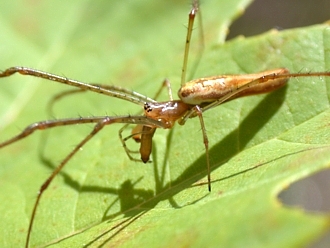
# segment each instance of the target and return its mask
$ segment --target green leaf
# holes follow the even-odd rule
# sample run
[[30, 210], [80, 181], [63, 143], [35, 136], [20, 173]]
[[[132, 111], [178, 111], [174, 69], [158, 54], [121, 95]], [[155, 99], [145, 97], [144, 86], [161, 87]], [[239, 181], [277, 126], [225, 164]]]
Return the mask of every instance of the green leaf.
[[[153, 163], [145, 164], [129, 161], [117, 136], [120, 124], [107, 127], [87, 144], [67, 165], [46, 190], [39, 205], [31, 236], [31, 246], [42, 247], [52, 243], [54, 247], [114, 247], [171, 247], [219, 247], [247, 246], [256, 247], [288, 247], [310, 243], [329, 228], [329, 216], [304, 212], [299, 209], [285, 209], [277, 200], [277, 194], [291, 183], [330, 166], [330, 107], [330, 78], [293, 78], [286, 87], [270, 94], [248, 97], [233, 101], [206, 112], [204, 116], [210, 143], [210, 154], [212, 165], [212, 192], [208, 193], [206, 183], [207, 174], [205, 152], [198, 118], [190, 120], [183, 126], [176, 125], [172, 130], [157, 130], [154, 140]], [[179, 88], [187, 18], [190, 6], [184, 1], [115, 1], [103, 2], [81, 1], [60, 2], [48, 1], [26, 2], [17, 0], [0, 4], [1, 55], [0, 68], [22, 65], [40, 69], [86, 82], [118, 85], [152, 97], [165, 77], [170, 78], [174, 92]], [[249, 1], [205, 1], [201, 5], [206, 47], [198, 67], [194, 72], [194, 78], [223, 74], [239, 74], [252, 73], [283, 66], [293, 72], [328, 71], [330, 67], [330, 29], [328, 24], [279, 32], [274, 30], [252, 38], [240, 37], [223, 44], [226, 29], [235, 16], [241, 12]], [[37, 191], [54, 168], [93, 127], [88, 125], [61, 127], [35, 134], [0, 150], [0, 211], [2, 215], [0, 247], [23, 247], [29, 222]], [[131, 103], [91, 93], [78, 94], [67, 97], [56, 103], [53, 117], [47, 113], [47, 104], [52, 96], [71, 87], [34, 78], [18, 75], [1, 80], [0, 96], [1, 140], [8, 139], [33, 122], [46, 119], [99, 115], [124, 115], [137, 113], [141, 109]], [[200, 29], [197, 23], [194, 33], [189, 70], [192, 74], [192, 65], [198, 54], [198, 33]], [[137, 145], [129, 141], [129, 147], [137, 149]], [[160, 100], [168, 100], [165, 92]]]

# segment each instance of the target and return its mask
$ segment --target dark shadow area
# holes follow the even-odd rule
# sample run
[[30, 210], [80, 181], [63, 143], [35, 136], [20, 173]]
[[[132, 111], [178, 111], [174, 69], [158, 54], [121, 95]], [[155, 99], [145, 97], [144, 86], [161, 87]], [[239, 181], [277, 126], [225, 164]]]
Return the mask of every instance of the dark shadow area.
[[323, 23], [330, 19], [329, 13], [330, 5], [330, 1], [324, 0], [316, 0], [312, 1], [308, 0], [276, 0], [278, 1], [270, 0], [255, 0], [245, 11], [243, 16], [239, 18], [231, 25], [229, 34], [227, 40], [231, 39], [239, 35], [250, 36], [257, 35], [273, 28], [279, 29], [279, 30], [291, 28], [308, 26]]
[[[325, 213], [330, 213], [330, 169], [326, 170], [323, 170], [313, 175], [295, 182], [281, 192], [278, 196], [278, 198], [284, 205], [289, 206], [298, 207], [299, 209], [303, 208], [306, 212]], [[326, 191], [322, 190], [324, 189], [329, 189]]]
[[[281, 192], [278, 196], [279, 201], [283, 203], [287, 207], [292, 208], [292, 207], [296, 208], [301, 209], [312, 214], [318, 214], [322, 213], [328, 215], [329, 215], [330, 211], [330, 169], [326, 169], [316, 173], [313, 175], [295, 182]], [[318, 248], [327, 247], [330, 242], [330, 232], [328, 231], [319, 239], [306, 247], [314, 248]]]

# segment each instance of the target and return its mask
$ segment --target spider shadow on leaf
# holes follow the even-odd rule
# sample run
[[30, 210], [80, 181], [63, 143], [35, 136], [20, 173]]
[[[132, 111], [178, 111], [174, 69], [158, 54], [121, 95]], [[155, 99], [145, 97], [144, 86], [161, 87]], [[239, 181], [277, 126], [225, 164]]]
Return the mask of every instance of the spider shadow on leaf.
[[[164, 178], [165, 169], [168, 164], [167, 156], [171, 151], [171, 142], [173, 142], [173, 132], [171, 129], [167, 139], [168, 144], [166, 146], [165, 157], [161, 166], [157, 162], [157, 144], [154, 144], [153, 157], [153, 161], [155, 185], [155, 190], [138, 188], [138, 184], [143, 178], [139, 178], [134, 181], [130, 180], [124, 181], [119, 188], [113, 188], [88, 185], [82, 186], [69, 175], [65, 171], [61, 171], [58, 175], [64, 178], [64, 183], [76, 190], [82, 193], [88, 192], [105, 193], [103, 194], [117, 195], [117, 199], [112, 202], [105, 211], [101, 221], [110, 221], [116, 217], [123, 215], [122, 221], [106, 230], [93, 240], [92, 239], [90, 244], [96, 242], [100, 238], [106, 238], [108, 242], [115, 236], [119, 234], [126, 226], [134, 222], [150, 210], [154, 208], [159, 202], [168, 200], [173, 208], [181, 208], [196, 203], [209, 194], [205, 188], [205, 196], [191, 201], [185, 205], [179, 204], [174, 200], [174, 196], [186, 188], [199, 186], [202, 187], [207, 186], [198, 184], [191, 186], [197, 181], [204, 178], [207, 174], [205, 156], [203, 155], [185, 169], [179, 177], [169, 183], [165, 183]], [[284, 101], [285, 97], [286, 87], [275, 92], [269, 93], [243, 120], [238, 127], [216, 144], [210, 150], [210, 156], [213, 161], [217, 161], [212, 167], [212, 171], [220, 167], [227, 161], [239, 153], [254, 136], [269, 120], [279, 109]], [[56, 166], [40, 152], [39, 157], [43, 164], [52, 169]], [[241, 134], [239, 138], [240, 150], [238, 151], [230, 145], [237, 143], [237, 132], [239, 129]], [[115, 202], [119, 202], [120, 206], [120, 210], [111, 214], [111, 209]], [[211, 180], [215, 182], [228, 179], [232, 177], [224, 175], [223, 179], [215, 178]], [[41, 142], [46, 142], [46, 138]], [[176, 126], [176, 128], [185, 128]], [[247, 170], [242, 170], [243, 173]], [[238, 175], [237, 173], [232, 176]]]

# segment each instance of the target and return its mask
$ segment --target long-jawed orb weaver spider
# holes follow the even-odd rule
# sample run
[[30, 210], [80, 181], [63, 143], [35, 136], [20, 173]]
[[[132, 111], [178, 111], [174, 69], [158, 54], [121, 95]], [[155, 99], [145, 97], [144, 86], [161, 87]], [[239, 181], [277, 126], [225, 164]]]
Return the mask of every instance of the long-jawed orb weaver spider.
[[51, 128], [50, 127], [76, 124], [97, 123], [94, 129], [62, 162], [40, 189], [40, 194], [36, 201], [29, 228], [27, 242], [27, 247], [37, 207], [43, 193], [53, 179], [72, 156], [93, 136], [106, 125], [114, 123], [120, 123], [139, 124], [142, 129], [131, 135], [137, 135], [139, 140], [141, 140], [141, 158], [144, 162], [148, 162], [151, 151], [151, 143], [154, 131], [158, 128], [171, 128], [176, 121], [183, 125], [189, 118], [195, 117], [199, 117], [205, 145], [208, 170], [208, 180], [209, 190], [211, 189], [210, 168], [210, 162], [208, 148], [208, 140], [202, 114], [207, 110], [217, 106], [222, 103], [244, 95], [263, 93], [269, 92], [285, 85], [288, 79], [294, 77], [321, 76], [329, 76], [329, 73], [324, 72], [314, 73], [298, 73], [290, 74], [288, 70], [284, 69], [279, 69], [271, 70], [256, 74], [235, 76], [236, 75], [224, 76], [218, 76], [195, 79], [185, 84], [186, 79], [185, 74], [187, 64], [189, 49], [189, 43], [193, 26], [193, 21], [198, 8], [196, 1], [190, 14], [182, 78], [182, 86], [179, 92], [180, 100], [172, 100], [164, 102], [158, 102], [134, 92], [128, 91], [122, 88], [114, 87], [107, 87], [102, 85], [92, 84], [82, 84], [69, 79], [27, 68], [21, 67], [16, 67], [10, 68], [2, 72], [1, 76], [5, 77], [17, 72], [44, 78], [55, 81], [73, 85], [83, 90], [95, 91], [104, 94], [108, 94], [113, 97], [118, 97], [144, 106], [145, 113], [142, 115], [114, 117], [97, 117], [70, 119], [49, 121], [34, 123], [19, 135], [8, 141], [0, 144], [0, 147], [6, 146], [27, 136], [35, 130]]

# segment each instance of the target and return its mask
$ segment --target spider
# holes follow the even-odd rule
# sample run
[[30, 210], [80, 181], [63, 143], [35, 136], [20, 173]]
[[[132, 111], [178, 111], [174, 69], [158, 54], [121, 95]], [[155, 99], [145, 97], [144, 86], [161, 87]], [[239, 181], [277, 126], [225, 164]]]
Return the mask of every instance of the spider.
[[[75, 87], [77, 89], [69, 92], [92, 91], [96, 93], [118, 98], [142, 106], [143, 114], [137, 115], [115, 116], [83, 117], [42, 121], [31, 124], [20, 133], [7, 141], [0, 143], [0, 149], [27, 137], [36, 131], [48, 129], [55, 127], [82, 124], [94, 124], [92, 131], [74, 147], [72, 151], [66, 156], [41, 186], [34, 205], [27, 233], [26, 246], [28, 248], [38, 206], [43, 194], [55, 177], [75, 154], [92, 138], [106, 126], [115, 123], [132, 124], [137, 125], [130, 136], [123, 138], [122, 134], [123, 128], [119, 132], [120, 139], [129, 158], [133, 160], [138, 160], [131, 155], [132, 151], [126, 147], [126, 140], [133, 138], [140, 143], [140, 150], [141, 160], [145, 163], [149, 161], [152, 148], [153, 135], [158, 128], [171, 129], [177, 121], [182, 126], [189, 119], [195, 117], [199, 118], [205, 149], [207, 169], [208, 190], [211, 191], [211, 175], [208, 139], [203, 117], [204, 112], [221, 104], [239, 97], [270, 92], [282, 87], [287, 83], [289, 78], [318, 76], [330, 76], [329, 72], [297, 73], [291, 73], [285, 68], [274, 69], [254, 74], [240, 75], [224, 75], [199, 78], [186, 82], [186, 71], [191, 37], [195, 18], [199, 10], [198, 1], [194, 1], [188, 19], [188, 25], [181, 79], [181, 87], [178, 92], [179, 99], [174, 101], [170, 84], [166, 79], [163, 84], [168, 90], [169, 100], [160, 102], [135, 92], [120, 87], [97, 84], [89, 84], [53, 74], [25, 67], [11, 67], [1, 72], [0, 77], [8, 77], [16, 73], [37, 77]], [[58, 96], [63, 97], [65, 93]]]

